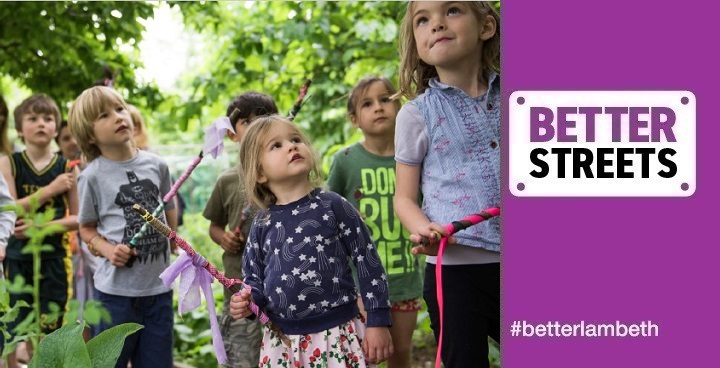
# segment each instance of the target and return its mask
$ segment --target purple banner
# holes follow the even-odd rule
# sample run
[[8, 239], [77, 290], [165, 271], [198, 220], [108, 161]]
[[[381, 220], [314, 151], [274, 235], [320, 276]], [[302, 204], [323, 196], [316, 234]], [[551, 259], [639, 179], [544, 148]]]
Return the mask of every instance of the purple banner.
[[720, 119], [712, 110], [717, 104], [720, 61], [717, 50], [717, 28], [720, 6], [718, 2], [636, 1], [607, 2], [506, 0], [502, 4], [503, 59], [502, 72], [504, 141], [508, 143], [508, 104], [511, 93], [521, 90], [599, 90], [692, 91], [697, 101], [696, 190], [691, 197], [520, 198], [512, 195], [508, 187], [508, 147], [504, 146], [503, 231], [503, 261], [502, 280], [503, 302], [502, 367], [507, 368], [544, 367], [705, 367], [718, 365], [716, 329], [720, 326], [720, 299], [717, 295], [720, 265], [720, 248], [716, 230], [720, 227], [715, 209], [720, 203], [719, 160]]

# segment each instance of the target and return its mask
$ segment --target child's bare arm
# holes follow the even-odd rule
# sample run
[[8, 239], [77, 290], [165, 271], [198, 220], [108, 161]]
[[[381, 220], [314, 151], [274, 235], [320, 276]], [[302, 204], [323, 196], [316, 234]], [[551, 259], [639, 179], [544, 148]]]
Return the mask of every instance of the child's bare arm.
[[[72, 216], [67, 216], [62, 219], [52, 221], [51, 223], [58, 223], [64, 226], [69, 230], [77, 229], [76, 216], [78, 207], [77, 202], [76, 175], [74, 172], [60, 175], [49, 185], [42, 188], [34, 194], [18, 200], [17, 190], [12, 172], [9, 156], [0, 157], [0, 171], [7, 184], [9, 193], [17, 205], [29, 211], [30, 197], [37, 196], [40, 204], [42, 204], [61, 192], [55, 192], [59, 188], [63, 188], [66, 184], [70, 186], [63, 191], [68, 191], [69, 207]], [[24, 232], [28, 229], [24, 220], [19, 219], [13, 232], [15, 236], [22, 239], [25, 238]]]
[[209, 233], [212, 240], [217, 244], [221, 246], [224, 251], [232, 253], [236, 253], [239, 251], [241, 244], [244, 240], [241, 234], [238, 234], [232, 231], [226, 231], [223, 226], [211, 222]]
[[60, 219], [55, 220], [48, 222], [54, 224], [59, 224], [65, 227], [66, 228], [65, 232], [77, 230], [79, 226], [78, 225], [77, 220], [77, 216], [76, 214], [74, 215], [68, 215]]
[[30, 206], [30, 199], [34, 197], [38, 200], [39, 204], [44, 204], [53, 198], [58, 195], [72, 190], [76, 181], [75, 175], [72, 173], [63, 173], [58, 176], [48, 185], [40, 188], [33, 194], [17, 200], [17, 204], [22, 206], [27, 210]]
[[176, 206], [175, 208], [174, 208], [170, 210], [165, 210], [165, 214], [168, 226], [173, 230], [177, 231], [178, 217], [178, 211]]
[[132, 255], [137, 255], [135, 249], [130, 248], [125, 244], [118, 244], [114, 245], [105, 239], [97, 230], [97, 223], [95, 222], [90, 223], [80, 224], [80, 236], [83, 241], [87, 243], [90, 250], [94, 255], [103, 257], [108, 259], [113, 266], [120, 267], [124, 267]]
[[[176, 206], [173, 210], [165, 210], [165, 214], [168, 225], [172, 230], [177, 231], [178, 217], [178, 211]], [[177, 246], [174, 241], [170, 241], [171, 251], [173, 254], [177, 254]]]
[[222, 239], [225, 232], [225, 227], [218, 224], [214, 222], [211, 222], [210, 225], [208, 232], [210, 237], [212, 241], [219, 245], [222, 245]]
[[14, 200], [17, 200], [17, 193], [15, 185], [14, 176], [13, 178], [12, 171], [10, 161], [10, 156], [4, 156], [0, 158], [0, 171], [7, 184], [9, 193]]
[[78, 203], [77, 176], [80, 173], [76, 166], [73, 170], [73, 183], [71, 189], [67, 191], [68, 205], [68, 215], [60, 219], [52, 221], [51, 223], [57, 223], [62, 225], [66, 227], [67, 231], [77, 230], [79, 227], [77, 221], [77, 215], [79, 206]]
[[14, 199], [10, 194], [7, 187], [6, 180], [2, 179], [0, 182], [0, 262], [5, 258], [5, 247], [7, 246], [7, 242], [9, 238], [13, 233], [16, 221], [16, 213], [12, 210], [4, 210], [3, 206], [10, 206], [14, 204]]

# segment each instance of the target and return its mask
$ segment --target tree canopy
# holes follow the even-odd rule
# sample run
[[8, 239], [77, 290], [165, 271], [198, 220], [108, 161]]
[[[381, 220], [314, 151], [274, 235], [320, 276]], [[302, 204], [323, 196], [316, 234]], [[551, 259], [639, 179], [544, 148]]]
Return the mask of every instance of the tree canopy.
[[213, 41], [210, 48], [205, 73], [199, 73], [187, 82], [193, 94], [186, 103], [174, 105], [171, 116], [182, 124], [204, 115], [201, 111], [208, 111], [215, 115], [222, 114], [233, 95], [252, 89], [269, 94], [275, 98], [280, 108], [289, 111], [303, 82], [309, 77], [313, 81], [307, 101], [297, 120], [314, 139], [315, 144], [322, 148], [342, 140], [343, 128], [348, 127], [344, 106], [346, 93], [362, 77], [368, 75], [381, 75], [394, 79], [399, 63], [397, 51], [398, 24], [404, 4], [396, 2], [257, 2], [248, 7], [248, 3], [226, 2], [207, 4], [179, 2], [174, 4], [182, 10], [186, 24]]
[[128, 93], [148, 99], [143, 105], [152, 105], [158, 99], [157, 88], [150, 86], [140, 86], [135, 82], [135, 69], [138, 65], [139, 55], [137, 44], [142, 37], [143, 25], [138, 21], [152, 17], [154, 5], [142, 2], [4, 2], [0, 8], [0, 74], [11, 77], [34, 92], [41, 92], [50, 95], [62, 105], [73, 100], [77, 95], [94, 82], [102, 78], [104, 65], [118, 72], [124, 82], [123, 87]]
[[170, 2], [171, 6], [181, 11], [186, 27], [202, 35], [205, 61], [202, 67], [186, 71], [177, 82], [177, 88], [184, 93], [161, 93], [154, 84], [142, 85], [136, 81], [135, 70], [141, 65], [138, 45], [143, 36], [144, 20], [151, 18], [155, 4], [142, 2], [5, 2], [0, 9], [0, 46], [3, 56], [0, 60], [0, 75], [8, 76], [35, 92], [47, 93], [63, 105], [69, 103], [83, 90], [102, 77], [103, 65], [119, 72], [116, 86], [130, 102], [140, 107], [159, 141], [197, 142], [202, 134], [202, 128], [215, 117], [223, 115], [233, 96], [248, 90], [264, 92], [275, 98], [281, 111], [289, 111], [303, 82], [309, 78], [313, 80], [308, 99], [296, 121], [307, 130], [321, 152], [351, 135], [344, 108], [346, 94], [355, 82], [367, 75], [383, 75], [395, 80], [399, 59], [397, 52], [398, 23], [406, 5], [400, 2], [344, 2], [305, 1], [301, 2]]

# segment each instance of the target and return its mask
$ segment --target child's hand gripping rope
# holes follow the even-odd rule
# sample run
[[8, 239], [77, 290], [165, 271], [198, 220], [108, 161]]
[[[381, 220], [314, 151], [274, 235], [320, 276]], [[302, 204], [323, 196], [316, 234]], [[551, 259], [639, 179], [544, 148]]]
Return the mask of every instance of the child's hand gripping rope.
[[[440, 320], [440, 331], [435, 366], [437, 368], [441, 368], [441, 353], [443, 337], [444, 312], [442, 280], [442, 267], [441, 267], [444, 251], [450, 237], [457, 232], [491, 218], [500, 215], [500, 208], [496, 207], [492, 207], [475, 214], [470, 215], [459, 221], [454, 221], [450, 224], [444, 225], [448, 235], [444, 235], [437, 231], [433, 232], [434, 238], [430, 239], [427, 237], [421, 237], [421, 246], [412, 249], [414, 254], [422, 253], [432, 255], [437, 254], [436, 275], [436, 281], [437, 287], [436, 291]], [[437, 248], [437, 250], [433, 249], [415, 249], [418, 248]]]
[[478, 223], [496, 216], [500, 215], [500, 208], [496, 207], [492, 207], [475, 214], [470, 215], [459, 221], [454, 221], [450, 224], [444, 226], [448, 233], [447, 235], [444, 235], [438, 231], [433, 231], [433, 237], [432, 239], [422, 236], [420, 242], [423, 247], [427, 247], [436, 242], [444, 237], [448, 238], [459, 231], [467, 228]]
[[[218, 360], [225, 357], [225, 353], [216, 319], [215, 320], [213, 297], [209, 286], [214, 276], [222, 285], [234, 293], [238, 293], [243, 289], [248, 290], [249, 286], [245, 285], [239, 280], [228, 278], [193, 249], [185, 240], [180, 237], [166, 225], [161, 222], [140, 205], [134, 203], [133, 207], [147, 223], [160, 233], [172, 241], [174, 240], [179, 248], [184, 250], [187, 254], [181, 254], [175, 262], [160, 276], [168, 287], [180, 274], [179, 308], [181, 313], [186, 306], [190, 311], [199, 305], [199, 294], [198, 287], [203, 288], [208, 308], [211, 314], [210, 319], [213, 338], [213, 344], [218, 355]], [[251, 302], [249, 307], [262, 323], [277, 333], [288, 346], [291, 342], [255, 303]], [[190, 298], [187, 303], [183, 300], [186, 295]]]

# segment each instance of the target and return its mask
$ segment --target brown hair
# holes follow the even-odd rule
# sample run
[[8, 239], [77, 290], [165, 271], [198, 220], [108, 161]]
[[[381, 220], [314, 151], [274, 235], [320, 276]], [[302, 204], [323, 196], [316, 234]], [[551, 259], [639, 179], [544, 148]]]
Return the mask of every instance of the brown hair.
[[253, 115], [256, 117], [275, 114], [278, 114], [278, 109], [273, 98], [265, 94], [253, 91], [248, 91], [235, 97], [227, 107], [226, 116], [229, 117], [236, 108], [240, 111], [235, 120], [230, 122], [235, 129], [238, 119], [246, 119]]
[[43, 114], [49, 114], [54, 116], [55, 120], [56, 128], [58, 128], [61, 121], [60, 111], [55, 101], [50, 97], [44, 94], [35, 94], [26, 99], [18, 106], [14, 109], [15, 127], [17, 131], [22, 131], [22, 120], [23, 116], [30, 113]]
[[[354, 116], [357, 112], [357, 107], [370, 86], [376, 82], [381, 82], [387, 90], [390, 95], [395, 95], [397, 91], [392, 83], [388, 78], [374, 76], [370, 76], [362, 79], [353, 87], [349, 93], [347, 104], [347, 112], [348, 116]], [[400, 100], [391, 97], [398, 110], [400, 109]]]
[[[427, 89], [430, 80], [438, 76], [435, 67], [426, 63], [420, 59], [413, 31], [413, 13], [414, 1], [409, 1], [400, 27], [399, 46], [399, 52], [401, 56], [401, 62], [399, 76], [399, 94], [411, 99], [421, 94]], [[495, 7], [495, 2], [481, 1], [463, 3], [468, 5], [478, 21], [480, 27], [484, 27], [484, 19], [489, 15], [495, 19], [496, 27], [495, 34], [489, 39], [483, 42], [482, 53], [479, 57], [481, 61], [481, 76], [487, 71], [500, 72], [500, 19], [499, 14]]]
[[308, 180], [314, 188], [322, 185], [321, 173], [319, 165], [320, 160], [317, 153], [312, 147], [308, 138], [299, 128], [299, 127], [286, 118], [276, 115], [271, 115], [255, 119], [246, 132], [240, 144], [239, 158], [238, 164], [243, 175], [248, 199], [258, 206], [263, 209], [267, 209], [269, 205], [274, 204], [277, 198], [268, 187], [265, 183], [259, 183], [258, 180], [262, 170], [261, 160], [263, 147], [267, 135], [273, 125], [280, 124], [285, 124], [298, 134], [304, 144], [308, 146], [312, 154], [311, 170], [308, 177]]
[[97, 145], [89, 142], [95, 139], [93, 128], [95, 122], [103, 110], [108, 106], [113, 106], [120, 105], [127, 109], [127, 105], [121, 95], [111, 87], [96, 86], [85, 90], [81, 93], [73, 103], [68, 114], [68, 120], [70, 132], [75, 138], [82, 151], [85, 156], [88, 163], [101, 155], [101, 151]]

